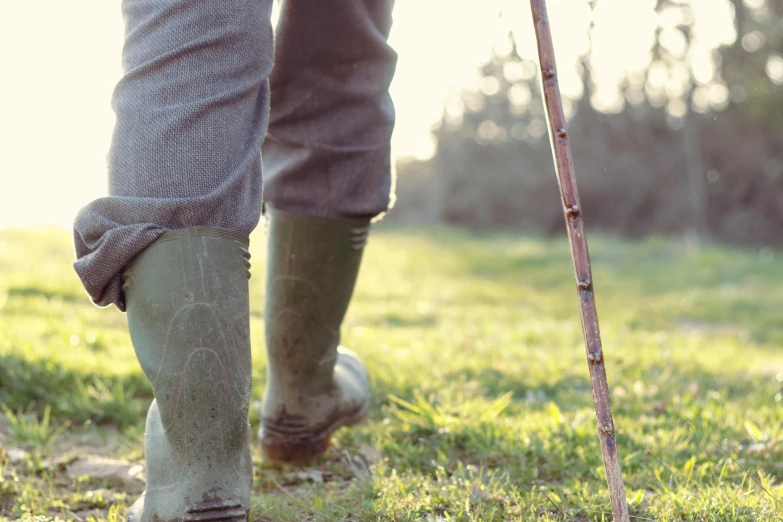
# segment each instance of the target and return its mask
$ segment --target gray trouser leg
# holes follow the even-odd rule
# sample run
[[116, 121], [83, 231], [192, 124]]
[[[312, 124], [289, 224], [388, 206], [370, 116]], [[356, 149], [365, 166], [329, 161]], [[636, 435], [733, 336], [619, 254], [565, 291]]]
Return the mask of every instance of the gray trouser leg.
[[273, 64], [273, 36], [270, 20], [272, 0], [122, 0], [126, 29], [123, 62], [125, 73], [114, 93], [113, 104], [117, 120], [108, 160], [109, 196], [94, 201], [81, 210], [74, 223], [74, 237], [77, 260], [74, 266], [92, 299], [99, 305], [115, 304], [122, 310], [121, 271], [139, 252], [168, 230], [204, 225], [251, 233], [260, 218], [262, 195], [260, 150], [268, 125], [269, 88], [268, 79]]
[[275, 209], [326, 217], [372, 217], [384, 212], [389, 206], [392, 185], [390, 163], [390, 139], [394, 121], [394, 110], [388, 91], [396, 66], [396, 53], [386, 44], [391, 25], [392, 0], [284, 0], [276, 35], [275, 65], [270, 80], [272, 99], [269, 132], [263, 150], [265, 182], [265, 198]]
[[[123, 267], [165, 231], [202, 225], [251, 233], [260, 218], [262, 187], [260, 149], [270, 124], [264, 155], [267, 199], [278, 209], [328, 217], [373, 217], [388, 208], [391, 188], [389, 145], [394, 116], [388, 91], [397, 58], [386, 42], [391, 23], [392, 0], [285, 0], [278, 30], [277, 66], [272, 73], [273, 39], [270, 21], [271, 0], [122, 0], [127, 28], [123, 55], [125, 72], [112, 101], [118, 119], [109, 157], [109, 196], [89, 203], [77, 216], [74, 226], [76, 270], [93, 301], [100, 305], [114, 304], [124, 310], [120, 278]], [[269, 119], [270, 81], [272, 88], [272, 115]]]

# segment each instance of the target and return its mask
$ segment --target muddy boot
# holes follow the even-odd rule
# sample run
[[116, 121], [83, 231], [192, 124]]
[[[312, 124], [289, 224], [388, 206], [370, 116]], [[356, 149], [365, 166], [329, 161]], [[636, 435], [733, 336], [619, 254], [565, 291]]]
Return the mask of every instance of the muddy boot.
[[280, 211], [267, 207], [269, 241], [265, 317], [266, 340], [268, 357], [267, 382], [262, 410], [260, 437], [262, 456], [269, 462], [303, 464], [323, 454], [328, 447], [331, 434], [340, 427], [357, 423], [366, 415], [370, 400], [370, 391], [366, 368], [356, 354], [339, 346], [341, 324], [351, 298], [370, 227], [369, 219], [322, 218]]
[[168, 232], [135, 258], [123, 277], [129, 328], [133, 345], [143, 370], [152, 385], [155, 397], [147, 416], [145, 443], [147, 485], [145, 493], [129, 510], [128, 522], [247, 521], [252, 477], [248, 415], [251, 381], [248, 293], [249, 261], [246, 235], [218, 228], [196, 227]]

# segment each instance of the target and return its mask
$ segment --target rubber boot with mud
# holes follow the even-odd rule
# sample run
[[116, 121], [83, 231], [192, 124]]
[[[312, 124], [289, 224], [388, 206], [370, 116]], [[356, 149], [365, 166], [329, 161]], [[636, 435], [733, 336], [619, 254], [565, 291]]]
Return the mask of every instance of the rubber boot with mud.
[[267, 206], [269, 246], [268, 252], [265, 324], [268, 359], [267, 378], [259, 437], [263, 459], [271, 462], [301, 465], [322, 455], [328, 448], [332, 433], [340, 427], [358, 423], [365, 417], [370, 403], [370, 388], [366, 368], [356, 354], [340, 346], [340, 327], [352, 295], [370, 227], [370, 219], [324, 218], [280, 211]]
[[134, 522], [170, 522], [247, 521], [252, 477], [248, 415], [251, 381], [251, 367], [248, 298], [249, 259], [247, 235], [205, 226], [167, 232], [138, 256], [123, 275], [128, 324], [133, 345], [142, 368], [152, 386], [155, 398], [148, 412], [145, 437], [146, 491], [130, 509], [127, 520]]

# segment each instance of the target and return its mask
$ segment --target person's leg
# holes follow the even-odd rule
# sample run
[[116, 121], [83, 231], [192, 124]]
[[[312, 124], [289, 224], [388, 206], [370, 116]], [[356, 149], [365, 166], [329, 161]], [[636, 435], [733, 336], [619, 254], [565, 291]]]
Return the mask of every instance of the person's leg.
[[261, 215], [262, 187], [260, 149], [268, 128], [269, 102], [268, 78], [273, 64], [273, 35], [270, 21], [272, 0], [122, 0], [122, 9], [126, 24], [123, 64], [125, 73], [116, 88], [112, 102], [116, 115], [116, 125], [108, 158], [109, 196], [93, 201], [81, 210], [74, 223], [74, 239], [77, 258], [74, 266], [92, 300], [102, 306], [114, 303], [122, 310], [121, 270], [143, 249], [168, 230], [197, 226], [219, 227], [248, 234], [256, 227]]
[[76, 269], [94, 302], [126, 308], [133, 347], [156, 395], [147, 415], [145, 446], [147, 484], [145, 494], [129, 509], [128, 520], [138, 522], [161, 520], [247, 520], [252, 479], [248, 416], [251, 380], [248, 293], [248, 236], [260, 218], [262, 189], [260, 149], [267, 128], [269, 96], [268, 78], [273, 58], [270, 0], [123, 0], [122, 7], [126, 22], [126, 37], [123, 55], [125, 72], [113, 99], [117, 120], [109, 161], [109, 196], [93, 202], [81, 211], [74, 225], [77, 256]]
[[327, 217], [373, 217], [386, 211], [392, 195], [390, 159], [390, 140], [394, 122], [394, 108], [388, 91], [396, 65], [396, 54], [387, 43], [392, 21], [393, 0], [284, 0], [276, 34], [275, 65], [270, 80], [272, 99], [269, 130], [263, 151], [265, 174], [265, 202], [278, 210]]
[[339, 330], [353, 292], [371, 219], [388, 209], [391, 193], [390, 143], [394, 114], [388, 90], [395, 69], [396, 55], [387, 44], [393, 0], [285, 0], [277, 32], [276, 63], [271, 76], [272, 100], [269, 135], [263, 149], [265, 173], [265, 205], [269, 231], [265, 317], [268, 366], [260, 435], [262, 452], [267, 461], [303, 463], [326, 451], [331, 434], [338, 428], [359, 421], [367, 412], [370, 399], [369, 381], [363, 363], [354, 353], [339, 347]]

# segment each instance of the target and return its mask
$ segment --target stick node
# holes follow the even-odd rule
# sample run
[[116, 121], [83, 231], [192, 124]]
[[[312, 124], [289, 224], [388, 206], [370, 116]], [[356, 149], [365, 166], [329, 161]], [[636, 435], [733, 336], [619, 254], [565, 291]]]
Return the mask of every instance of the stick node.
[[603, 355], [602, 350], [596, 350], [598, 351], [588, 353], [588, 360], [594, 364], [599, 364], [603, 359]]

